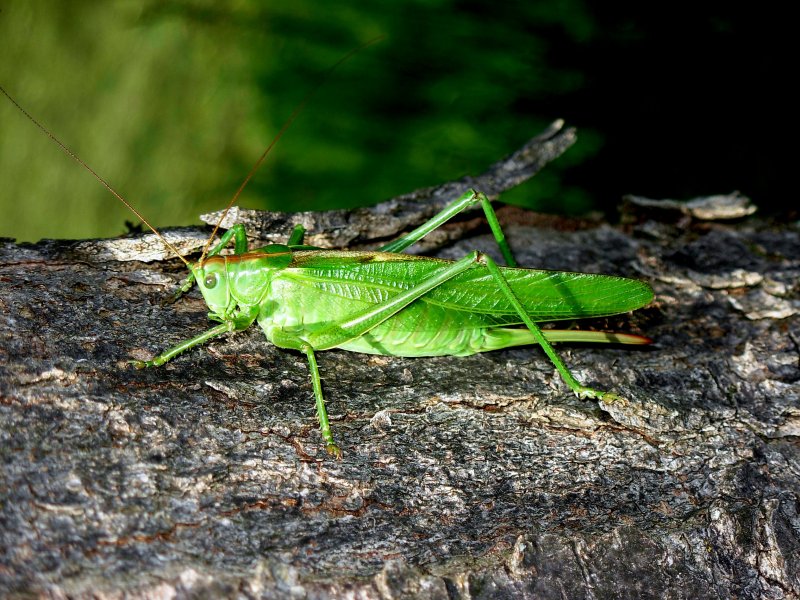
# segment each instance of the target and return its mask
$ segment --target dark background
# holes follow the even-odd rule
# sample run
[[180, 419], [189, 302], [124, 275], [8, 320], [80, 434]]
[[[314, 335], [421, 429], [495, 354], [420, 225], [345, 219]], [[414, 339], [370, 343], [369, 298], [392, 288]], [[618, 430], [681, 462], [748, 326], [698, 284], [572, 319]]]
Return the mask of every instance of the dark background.
[[[406, 191], [481, 171], [487, 164], [512, 151], [556, 117], [579, 128], [579, 143], [532, 181], [502, 198], [540, 211], [580, 214], [599, 209], [612, 218], [623, 193], [680, 199], [738, 190], [750, 196], [763, 212], [795, 215], [796, 202], [784, 195], [780, 181], [789, 171], [789, 157], [777, 145], [789, 138], [788, 18], [761, 4], [747, 9], [729, 3], [641, 3], [428, 1], [380, 3], [298, 0], [291, 2], [183, 2], [35, 2], [13, 4], [0, 11], [0, 83], [160, 227], [196, 223], [198, 213], [223, 207], [259, 154], [299, 102], [341, 56], [378, 35], [385, 38], [347, 61], [326, 81], [248, 187], [240, 204], [254, 208], [300, 210], [366, 206]], [[0, 106], [0, 235], [25, 239], [111, 235], [125, 231], [126, 210], [3, 99]]]

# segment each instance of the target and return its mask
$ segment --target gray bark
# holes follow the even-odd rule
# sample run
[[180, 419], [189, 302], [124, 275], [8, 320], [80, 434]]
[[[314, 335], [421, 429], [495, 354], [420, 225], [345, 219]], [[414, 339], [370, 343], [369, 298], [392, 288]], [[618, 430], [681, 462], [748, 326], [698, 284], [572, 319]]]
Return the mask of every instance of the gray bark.
[[[161, 368], [138, 372], [126, 366], [208, 328], [205, 305], [195, 292], [168, 307], [160, 305], [184, 274], [177, 260], [146, 263], [132, 259], [159, 257], [144, 236], [109, 241], [1, 243], [0, 255], [0, 597], [151, 597], [572, 598], [787, 598], [800, 596], [799, 450], [800, 232], [796, 224], [763, 222], [753, 217], [724, 223], [666, 203], [656, 212], [648, 200], [630, 198], [623, 229], [594, 221], [545, 218], [511, 209], [500, 213], [521, 265], [624, 275], [650, 280], [658, 298], [649, 308], [581, 326], [645, 333], [657, 342], [647, 348], [560, 346], [561, 354], [581, 382], [621, 393], [625, 402], [602, 404], [574, 399], [539, 349], [530, 347], [463, 358], [403, 359], [330, 351], [318, 355], [335, 436], [345, 452], [340, 463], [327, 456], [319, 436], [304, 357], [271, 347], [256, 327], [197, 348]], [[409, 202], [417, 198], [453, 199], [466, 184], [500, 192], [480, 179], [422, 192], [370, 210], [297, 217], [324, 239], [359, 245], [386, 239], [430, 216], [431, 206]], [[446, 229], [438, 255], [457, 258], [475, 248], [494, 253], [492, 238], [472, 219]], [[258, 239], [282, 221], [281, 234], [289, 234], [291, 217], [239, 212]], [[203, 243], [208, 230], [172, 230], [170, 234], [188, 247]], [[532, 173], [545, 162], [532, 160], [518, 162]]]

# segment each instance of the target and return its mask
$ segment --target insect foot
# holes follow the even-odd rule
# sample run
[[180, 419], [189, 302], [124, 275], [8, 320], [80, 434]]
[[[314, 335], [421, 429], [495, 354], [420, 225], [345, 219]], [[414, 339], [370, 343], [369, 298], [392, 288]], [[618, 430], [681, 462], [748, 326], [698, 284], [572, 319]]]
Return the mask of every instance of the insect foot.
[[155, 367], [160, 366], [167, 361], [161, 359], [160, 355], [151, 360], [144, 361], [138, 360], [131, 360], [127, 362], [138, 370], [140, 370], [151, 367]]
[[338, 445], [334, 443], [327, 443], [326, 448], [327, 452], [337, 460], [342, 460], [342, 452]]
[[618, 395], [611, 392], [605, 392], [597, 390], [581, 385], [573, 391], [579, 399], [595, 399], [599, 401], [610, 402], [620, 401], [623, 399]]

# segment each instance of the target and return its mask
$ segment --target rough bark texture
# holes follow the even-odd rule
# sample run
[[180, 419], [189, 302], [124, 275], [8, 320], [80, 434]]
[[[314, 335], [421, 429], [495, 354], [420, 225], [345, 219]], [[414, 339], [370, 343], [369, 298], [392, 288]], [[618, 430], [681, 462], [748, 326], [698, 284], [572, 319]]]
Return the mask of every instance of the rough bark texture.
[[[334, 431], [345, 452], [341, 463], [326, 456], [318, 432], [305, 358], [270, 346], [256, 327], [193, 350], [160, 369], [133, 371], [125, 361], [145, 358], [208, 327], [205, 306], [195, 293], [170, 306], [160, 306], [184, 273], [177, 262], [137, 263], [129, 241], [2, 243], [0, 256], [0, 596], [123, 597], [472, 598], [523, 597], [550, 598], [787, 598], [800, 596], [800, 407], [799, 231], [796, 224], [770, 224], [749, 218], [731, 223], [698, 220], [696, 215], [665, 204], [654, 221], [651, 201], [631, 198], [624, 229], [596, 222], [541, 218], [514, 209], [500, 212], [521, 265], [635, 276], [652, 282], [658, 298], [648, 309], [584, 326], [643, 332], [657, 341], [648, 348], [561, 346], [560, 351], [579, 380], [620, 393], [628, 400], [611, 405], [575, 399], [538, 348], [530, 347], [464, 358], [400, 359], [332, 351], [318, 354]], [[325, 235], [359, 244], [392, 236], [415, 220], [376, 218], [398, 204], [329, 216]], [[455, 258], [474, 248], [492, 251], [492, 239], [481, 229], [437, 252]], [[174, 239], [204, 239], [200, 229], [173, 231]], [[403, 204], [407, 215], [428, 216], [428, 205]], [[444, 196], [458, 196], [457, 182]]]

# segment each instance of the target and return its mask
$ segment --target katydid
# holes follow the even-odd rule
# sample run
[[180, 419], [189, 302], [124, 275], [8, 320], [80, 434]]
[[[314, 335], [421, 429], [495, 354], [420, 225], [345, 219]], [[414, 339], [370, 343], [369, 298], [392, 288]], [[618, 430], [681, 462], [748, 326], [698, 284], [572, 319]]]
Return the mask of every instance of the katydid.
[[[235, 225], [222, 235], [217, 245], [208, 250], [225, 215], [221, 217], [197, 263], [190, 263], [162, 237], [162, 241], [186, 264], [190, 272], [179, 292], [186, 292], [196, 282], [210, 310], [209, 318], [219, 323], [200, 335], [175, 345], [149, 361], [131, 361], [138, 369], [162, 365], [178, 354], [221, 335], [246, 329], [257, 321], [269, 341], [278, 347], [302, 352], [307, 358], [321, 433], [328, 452], [339, 459], [342, 453], [331, 432], [315, 352], [337, 348], [355, 352], [406, 357], [461, 356], [522, 345], [539, 344], [571, 390], [579, 397], [609, 401], [618, 398], [614, 393], [596, 390], [578, 382], [555, 351], [552, 342], [607, 342], [645, 345], [650, 339], [636, 335], [593, 331], [541, 330], [538, 322], [613, 315], [643, 307], [654, 298], [649, 284], [637, 280], [603, 275], [518, 268], [490, 202], [483, 193], [470, 189], [436, 216], [413, 231], [375, 251], [328, 250], [305, 245], [303, 226], [296, 226], [285, 243], [249, 250], [244, 226]], [[500, 268], [490, 256], [475, 251], [456, 261], [406, 254], [402, 252], [463, 210], [480, 203], [506, 265]], [[16, 106], [71, 156], [94, 175], [161, 238], [160, 234], [124, 199], [2, 90]], [[294, 117], [296, 111], [242, 184], [241, 189]], [[234, 254], [219, 254], [233, 241]]]
[[[233, 225], [204, 259], [189, 266], [191, 272], [182, 289], [187, 290], [195, 280], [210, 310], [209, 318], [220, 323], [202, 334], [173, 347], [149, 361], [135, 361], [138, 368], [162, 365], [178, 354], [222, 334], [245, 329], [257, 321], [270, 342], [279, 347], [303, 352], [307, 357], [321, 432], [329, 453], [338, 457], [342, 454], [331, 433], [314, 352], [336, 348], [357, 352], [405, 357], [458, 356], [528, 344], [540, 344], [570, 389], [579, 397], [612, 400], [618, 396], [586, 387], [577, 381], [553, 349], [551, 342], [610, 342], [632, 344], [649, 343], [649, 339], [636, 335], [591, 331], [541, 330], [536, 322], [612, 315], [637, 309], [649, 303], [654, 296], [649, 285], [638, 280], [602, 275], [517, 268], [509, 247], [490, 202], [484, 194], [471, 189], [442, 212], [406, 236], [375, 251], [329, 250], [303, 245], [304, 228], [296, 226], [286, 245], [274, 244], [248, 251], [244, 226]], [[490, 256], [474, 251], [457, 262], [405, 254], [401, 252], [464, 209], [480, 202], [508, 267], [499, 267]], [[218, 253], [233, 240], [235, 254], [219, 257]]]

